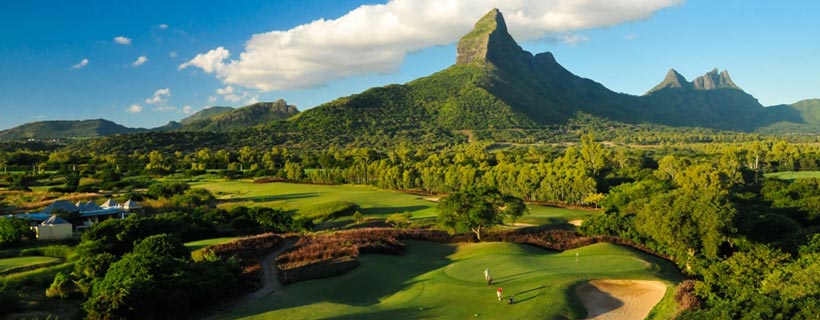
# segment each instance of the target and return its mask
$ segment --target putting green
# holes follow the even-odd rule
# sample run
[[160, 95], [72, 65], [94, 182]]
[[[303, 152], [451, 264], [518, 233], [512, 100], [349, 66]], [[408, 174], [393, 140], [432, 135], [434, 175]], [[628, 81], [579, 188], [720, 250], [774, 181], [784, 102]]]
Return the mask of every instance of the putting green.
[[[442, 244], [408, 241], [407, 252], [402, 256], [368, 254], [360, 257], [361, 267], [337, 277], [307, 281], [284, 287], [271, 295], [223, 314], [221, 318], [278, 319], [398, 319], [435, 318], [457, 319], [474, 318], [499, 319], [532, 318], [546, 319], [563, 318], [573, 319], [585, 317], [586, 312], [572, 291], [574, 285], [589, 279], [643, 279], [660, 280], [669, 285], [680, 280], [680, 276], [671, 264], [628, 248], [609, 244], [598, 244], [560, 253], [525, 245], [508, 243]], [[516, 303], [512, 305], [496, 300], [496, 289], [502, 287], [504, 298], [514, 295]], [[488, 267], [495, 282], [489, 287], [484, 280], [483, 269]], [[658, 318], [668, 317], [672, 315], [654, 315]]]

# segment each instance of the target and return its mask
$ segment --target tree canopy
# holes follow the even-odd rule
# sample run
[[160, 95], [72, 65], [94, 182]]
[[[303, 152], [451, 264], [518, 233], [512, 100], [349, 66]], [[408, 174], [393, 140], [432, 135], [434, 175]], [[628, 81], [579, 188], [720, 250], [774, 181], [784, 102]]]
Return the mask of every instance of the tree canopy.
[[520, 198], [502, 195], [498, 190], [485, 188], [472, 188], [465, 191], [454, 192], [440, 201], [438, 207], [438, 222], [444, 226], [456, 230], [471, 230], [480, 242], [482, 229], [501, 223], [505, 217], [518, 218], [525, 212], [526, 207]]

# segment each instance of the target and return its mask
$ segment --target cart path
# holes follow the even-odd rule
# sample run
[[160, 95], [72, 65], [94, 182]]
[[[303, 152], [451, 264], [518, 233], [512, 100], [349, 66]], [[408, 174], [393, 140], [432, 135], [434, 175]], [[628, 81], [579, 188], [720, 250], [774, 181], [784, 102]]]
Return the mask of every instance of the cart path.
[[285, 251], [293, 246], [296, 242], [298, 238], [286, 238], [278, 249], [263, 258], [260, 263], [261, 271], [261, 279], [262, 287], [257, 290], [237, 299], [236, 300], [221, 307], [213, 312], [207, 319], [221, 319], [225, 312], [242, 306], [254, 301], [258, 300], [275, 292], [282, 287], [278, 280], [278, 271], [275, 265], [275, 259]]

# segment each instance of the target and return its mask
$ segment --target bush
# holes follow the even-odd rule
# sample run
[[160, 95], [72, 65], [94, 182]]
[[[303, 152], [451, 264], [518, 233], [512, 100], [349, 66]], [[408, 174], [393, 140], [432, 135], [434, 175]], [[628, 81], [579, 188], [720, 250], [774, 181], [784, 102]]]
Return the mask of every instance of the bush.
[[75, 256], [74, 248], [64, 245], [53, 245], [49, 246], [33, 248], [29, 248], [21, 250], [20, 256], [42, 256], [67, 259], [72, 258]]
[[29, 226], [27, 221], [16, 218], [12, 218], [0, 217], [0, 248], [6, 248], [14, 246], [25, 240], [29, 240], [35, 237], [34, 231]]
[[59, 272], [54, 278], [53, 282], [45, 292], [46, 297], [51, 298], [59, 298], [64, 299], [69, 297], [76, 289], [73, 284], [73, 283], [65, 273]]
[[146, 195], [154, 199], [165, 198], [170, 198], [176, 195], [182, 194], [191, 187], [186, 182], [167, 182], [165, 183], [156, 183], [151, 185], [146, 193]]

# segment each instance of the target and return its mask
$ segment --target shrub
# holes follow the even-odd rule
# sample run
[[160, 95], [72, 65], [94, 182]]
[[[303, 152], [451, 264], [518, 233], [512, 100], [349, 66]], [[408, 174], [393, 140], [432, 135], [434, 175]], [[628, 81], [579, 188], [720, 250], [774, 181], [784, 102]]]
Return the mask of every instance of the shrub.
[[69, 259], [75, 256], [74, 248], [64, 245], [53, 245], [49, 246], [33, 248], [29, 248], [21, 250], [20, 256], [42, 256], [58, 258]]
[[16, 245], [21, 241], [34, 238], [34, 231], [30, 229], [28, 223], [24, 220], [16, 218], [12, 218], [0, 217], [0, 248], [8, 248]]
[[154, 199], [165, 198], [170, 198], [176, 195], [182, 194], [191, 187], [186, 182], [167, 182], [165, 183], [156, 183], [151, 185], [146, 193], [146, 195]]
[[59, 272], [54, 278], [53, 282], [45, 292], [46, 297], [51, 298], [59, 298], [64, 299], [69, 297], [76, 289], [73, 283], [65, 273]]
[[696, 296], [694, 291], [695, 287], [695, 280], [688, 279], [682, 282], [677, 286], [675, 294], [675, 299], [678, 304], [680, 312], [695, 309], [699, 309], [701, 305], [700, 299]]

